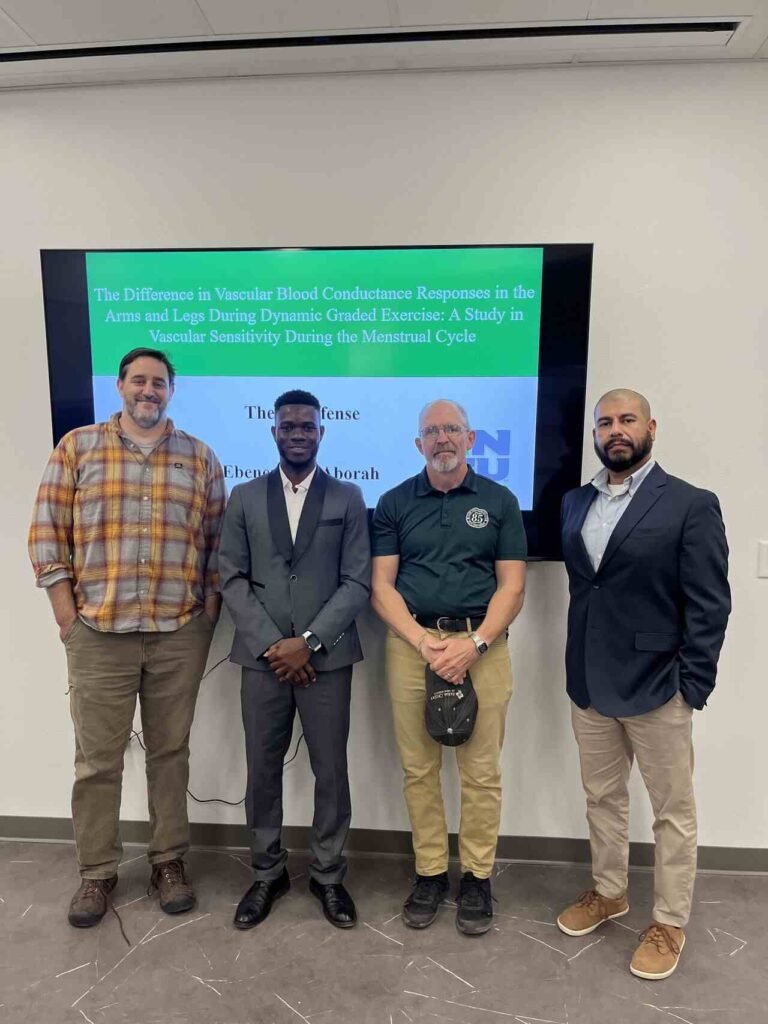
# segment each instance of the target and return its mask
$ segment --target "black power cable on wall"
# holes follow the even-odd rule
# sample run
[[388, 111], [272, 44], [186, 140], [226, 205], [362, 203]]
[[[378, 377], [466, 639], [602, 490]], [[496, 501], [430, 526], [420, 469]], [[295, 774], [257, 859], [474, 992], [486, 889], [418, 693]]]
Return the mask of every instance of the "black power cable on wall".
[[[239, 806], [244, 803], [245, 797], [236, 802], [227, 800], [223, 798], [200, 798], [193, 793], [188, 787], [186, 791], [188, 796], [198, 803], [203, 804], [216, 802], [230, 806]], [[303, 731], [299, 737], [293, 754], [284, 762], [283, 767], [286, 767], [292, 763], [298, 755], [301, 743], [304, 738]], [[131, 729], [131, 738], [135, 738], [143, 750], [146, 752], [146, 747], [141, 739], [142, 731], [138, 731]]]
[[[199, 804], [218, 803], [235, 807], [244, 804], [245, 797], [236, 802], [217, 797], [211, 798], [198, 798], [188, 787], [186, 791], [191, 799]], [[283, 767], [285, 768], [293, 762], [298, 755], [303, 738], [305, 733], [301, 732], [292, 755], [284, 762]], [[201, 678], [201, 682], [216, 669], [227, 660], [229, 656], [227, 655], [214, 664], [211, 668], [206, 671]], [[135, 738], [139, 744], [142, 750], [146, 752], [146, 747], [141, 739], [143, 731], [138, 731], [131, 729], [131, 738]]]

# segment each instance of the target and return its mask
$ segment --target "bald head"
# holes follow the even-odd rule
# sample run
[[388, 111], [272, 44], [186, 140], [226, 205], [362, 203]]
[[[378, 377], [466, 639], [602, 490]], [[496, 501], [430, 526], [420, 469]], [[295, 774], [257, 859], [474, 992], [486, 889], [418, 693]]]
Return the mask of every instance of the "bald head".
[[596, 453], [611, 475], [611, 482], [620, 483], [628, 475], [650, 459], [657, 425], [650, 415], [650, 405], [644, 396], [630, 389], [613, 389], [602, 396], [595, 407], [593, 436]]
[[469, 421], [467, 413], [463, 406], [453, 400], [445, 399], [438, 399], [429, 403], [423, 407], [419, 415], [419, 428], [421, 428], [425, 421], [432, 418], [432, 414], [436, 413], [440, 416], [448, 416], [448, 420], [443, 420], [443, 422], [449, 422], [454, 417], [458, 423], [469, 429]]
[[613, 404], [618, 403], [631, 407], [646, 421], [651, 420], [651, 411], [649, 401], [641, 394], [631, 389], [617, 388], [607, 392], [597, 401], [594, 411], [594, 420], [598, 419], [599, 411], [604, 404]]
[[459, 484], [466, 470], [467, 455], [474, 444], [475, 434], [471, 429], [466, 411], [459, 403], [446, 399], [438, 399], [427, 404], [422, 410], [419, 417], [419, 435], [415, 440], [416, 447], [426, 460], [428, 472], [434, 486], [437, 479], [446, 483], [446, 488]]

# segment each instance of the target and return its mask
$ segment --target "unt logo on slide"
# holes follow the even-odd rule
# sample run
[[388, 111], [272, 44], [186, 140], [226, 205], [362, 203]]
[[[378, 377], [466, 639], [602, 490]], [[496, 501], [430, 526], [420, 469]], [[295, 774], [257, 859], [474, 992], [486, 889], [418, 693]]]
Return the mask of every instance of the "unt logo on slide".
[[507, 479], [510, 471], [511, 433], [510, 429], [502, 429], [494, 433], [479, 429], [476, 432], [476, 439], [471, 454], [467, 461], [474, 471], [483, 476], [495, 481], [503, 481]]

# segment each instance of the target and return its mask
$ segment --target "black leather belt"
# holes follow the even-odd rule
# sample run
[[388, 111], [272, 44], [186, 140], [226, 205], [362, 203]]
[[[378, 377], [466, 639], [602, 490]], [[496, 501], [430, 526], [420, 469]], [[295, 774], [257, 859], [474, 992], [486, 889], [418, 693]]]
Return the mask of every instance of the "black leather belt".
[[484, 617], [469, 617], [430, 616], [417, 615], [413, 616], [418, 623], [426, 628], [439, 630], [446, 633], [455, 632], [471, 632], [477, 629], [484, 620]]

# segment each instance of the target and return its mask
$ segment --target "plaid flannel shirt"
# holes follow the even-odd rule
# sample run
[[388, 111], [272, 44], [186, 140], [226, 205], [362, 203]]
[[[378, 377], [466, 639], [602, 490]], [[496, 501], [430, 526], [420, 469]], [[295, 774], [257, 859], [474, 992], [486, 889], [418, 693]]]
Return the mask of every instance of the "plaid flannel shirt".
[[166, 431], [148, 458], [119, 428], [119, 413], [108, 421], [75, 429], [63, 437], [51, 455], [38, 490], [29, 536], [29, 551], [38, 586], [46, 588], [64, 579], [71, 579], [78, 613], [83, 622], [103, 632], [174, 631], [200, 612], [205, 598], [219, 592], [217, 550], [226, 497], [222, 467], [212, 450], [168, 421]]

